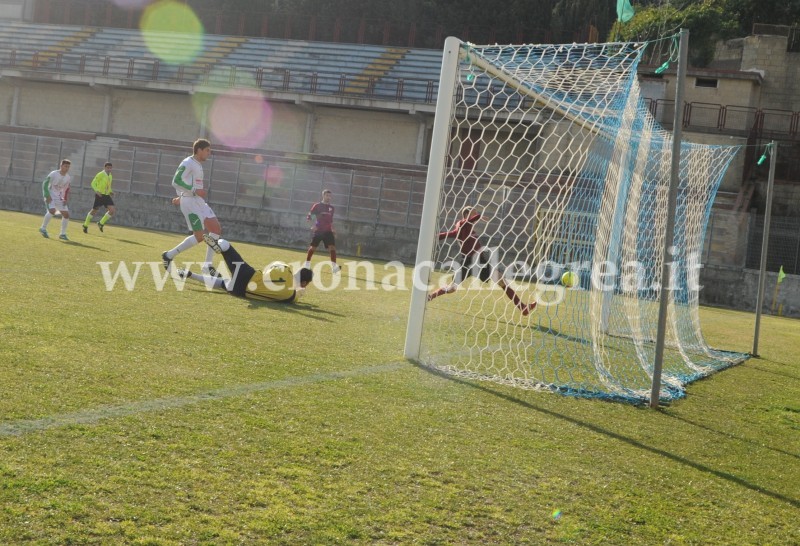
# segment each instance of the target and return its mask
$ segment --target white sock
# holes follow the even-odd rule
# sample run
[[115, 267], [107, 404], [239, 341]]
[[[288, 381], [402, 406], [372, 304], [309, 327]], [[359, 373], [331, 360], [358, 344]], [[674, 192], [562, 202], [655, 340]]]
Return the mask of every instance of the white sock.
[[206, 248], [206, 252], [205, 261], [202, 265], [203, 268], [208, 269], [212, 264], [213, 259], [215, 254], [214, 250], [209, 246], [207, 244]]
[[219, 244], [221, 250], [224, 252], [230, 249], [231, 245], [230, 244], [227, 240], [223, 239], [219, 238], [221, 239], [218, 239], [218, 246]]
[[49, 211], [49, 210], [45, 213], [42, 226], [42, 229], [46, 229], [52, 217], [52, 216]]
[[68, 218], [62, 218], [61, 225], [61, 233], [62, 235], [66, 235], [66, 230], [69, 222]]
[[173, 259], [178, 254], [189, 249], [198, 244], [198, 242], [192, 233], [185, 239], [174, 248], [168, 251], [167, 252], [167, 258]]
[[311, 263], [310, 261], [306, 261], [304, 264], [304, 268], [310, 269], [311, 267]]

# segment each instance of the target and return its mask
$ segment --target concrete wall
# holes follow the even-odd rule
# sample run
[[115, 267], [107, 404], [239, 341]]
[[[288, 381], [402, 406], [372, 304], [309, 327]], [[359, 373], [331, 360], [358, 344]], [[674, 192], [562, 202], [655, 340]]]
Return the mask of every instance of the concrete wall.
[[764, 78], [761, 107], [767, 107], [773, 109], [800, 110], [800, 97], [796, 90], [796, 83], [800, 75], [800, 54], [787, 52], [788, 37], [784, 36], [776, 36], [758, 35], [745, 38], [742, 56], [741, 70], [758, 70], [764, 74]]
[[741, 268], [745, 266], [746, 258], [748, 233], [750, 218], [749, 213], [720, 210], [713, 210], [707, 227], [703, 258], [704, 263], [722, 266], [737, 267]]
[[[225, 120], [225, 112], [220, 113], [222, 118], [213, 116], [219, 95], [94, 86], [56, 82], [40, 82], [2, 79], [0, 83], [0, 124], [25, 127], [122, 135], [161, 140], [190, 142], [201, 136], [222, 142], [215, 124]], [[314, 107], [287, 102], [269, 103], [268, 126], [262, 141], [247, 142], [245, 147], [285, 152], [306, 153], [405, 164], [418, 164], [421, 155], [420, 128], [426, 121], [424, 117], [404, 113], [329, 107]], [[242, 103], [236, 113], [254, 111], [247, 104]]]
[[33, 82], [18, 82], [19, 90], [17, 117], [17, 125], [28, 127], [43, 128], [67, 131], [97, 132], [102, 130], [103, 113], [105, 100], [102, 94], [97, 93], [87, 86], [63, 84], [52, 84]]
[[[745, 311], [755, 311], [759, 278], [759, 271], [735, 267], [717, 266], [707, 266], [701, 271], [700, 280], [702, 287], [700, 291], [700, 303], [707, 305], [719, 305]], [[792, 317], [800, 317], [800, 275], [787, 275], [779, 287], [776, 298], [777, 273], [766, 272], [764, 303], [762, 311], [767, 314], [780, 314]]]
[[113, 104], [111, 117], [110, 132], [114, 134], [136, 135], [141, 137], [192, 142], [201, 135], [201, 126], [192, 100], [194, 96], [183, 93], [171, 93], [137, 90], [115, 89], [111, 92]]
[[[745, 154], [742, 148], [733, 158], [720, 184], [719, 191], [738, 193], [741, 188], [745, 162]], [[745, 146], [747, 143], [747, 138], [728, 135], [701, 133], [683, 130], [683, 140], [689, 142], [708, 145]]]
[[420, 122], [414, 117], [406, 114], [349, 109], [316, 107], [312, 153], [335, 156], [412, 164], [416, 163], [417, 140]]

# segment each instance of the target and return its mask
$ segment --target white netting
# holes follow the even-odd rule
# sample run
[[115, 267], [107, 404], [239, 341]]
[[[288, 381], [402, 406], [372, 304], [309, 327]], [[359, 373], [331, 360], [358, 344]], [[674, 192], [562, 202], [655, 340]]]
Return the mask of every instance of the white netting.
[[[485, 250], [484, 261], [506, 265], [503, 278], [479, 282], [479, 264], [470, 278], [456, 272], [480, 257], [480, 251], [464, 256], [463, 236], [422, 234], [436, 239], [433, 261], [439, 266], [431, 281], [441, 288], [425, 306], [419, 361], [447, 372], [534, 388], [546, 388], [574, 394], [641, 401], [649, 398], [657, 323], [672, 144], [671, 135], [660, 128], [640, 100], [636, 69], [644, 43], [499, 46], [461, 45], [453, 95], [454, 100], [437, 216], [438, 233], [471, 226]], [[709, 349], [702, 337], [698, 315], [698, 263], [714, 194], [737, 148], [683, 143], [670, 298], [663, 370], [662, 399], [681, 397], [683, 384], [745, 359], [745, 355]], [[567, 270], [577, 274], [578, 285], [567, 290], [560, 281]], [[526, 315], [525, 303], [538, 302], [536, 309]]]

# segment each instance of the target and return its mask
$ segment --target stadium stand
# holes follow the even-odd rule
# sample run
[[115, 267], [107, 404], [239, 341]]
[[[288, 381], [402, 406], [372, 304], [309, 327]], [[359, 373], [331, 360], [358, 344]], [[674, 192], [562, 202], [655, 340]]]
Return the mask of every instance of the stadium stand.
[[[141, 33], [135, 29], [83, 27], [29, 23], [0, 20], [0, 62], [22, 68], [49, 69], [59, 72], [76, 72], [129, 79], [167, 80], [198, 84], [251, 85], [254, 80], [263, 88], [300, 93], [366, 96], [429, 103], [434, 99], [433, 89], [438, 77], [441, 55], [438, 50], [421, 50], [372, 45], [317, 42], [205, 34], [203, 46], [191, 63], [180, 66], [161, 61], [148, 47]], [[191, 37], [177, 33], [164, 33], [161, 38], [169, 49], [188, 48]]]

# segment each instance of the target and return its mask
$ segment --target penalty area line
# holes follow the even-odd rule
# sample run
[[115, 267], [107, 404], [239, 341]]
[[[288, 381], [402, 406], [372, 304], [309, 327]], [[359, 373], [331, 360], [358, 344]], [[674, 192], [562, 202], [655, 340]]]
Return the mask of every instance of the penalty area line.
[[392, 371], [408, 366], [407, 362], [404, 361], [341, 371], [292, 377], [278, 380], [227, 387], [185, 396], [160, 398], [107, 406], [102, 406], [95, 409], [68, 413], [36, 419], [19, 420], [0, 424], [0, 437], [15, 436], [74, 425], [92, 425], [104, 420], [129, 416], [147, 412], [177, 409], [203, 402], [226, 399], [254, 393], [351, 378]]

